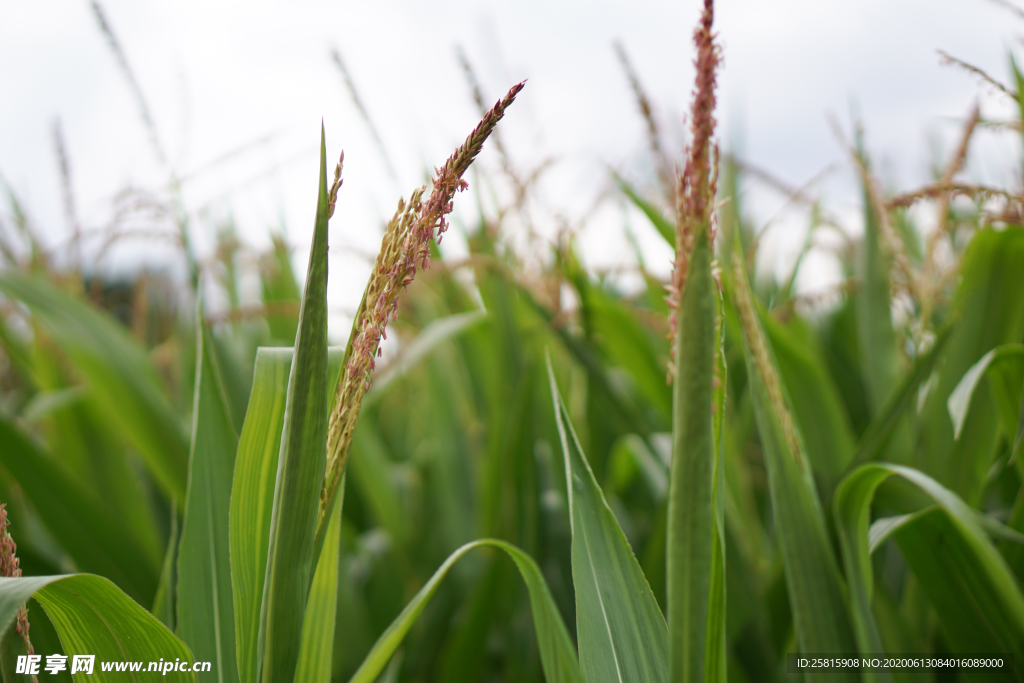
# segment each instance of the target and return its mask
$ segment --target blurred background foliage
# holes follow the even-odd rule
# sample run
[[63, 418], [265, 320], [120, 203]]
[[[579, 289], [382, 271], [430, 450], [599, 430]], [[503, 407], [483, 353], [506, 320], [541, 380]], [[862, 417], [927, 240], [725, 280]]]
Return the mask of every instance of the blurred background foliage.
[[[544, 168], [518, 168], [496, 138], [500, 165], [470, 177], [480, 210], [474, 224], [466, 225], [468, 255], [435, 259], [403, 296], [388, 354], [365, 401], [349, 459], [333, 677], [346, 681], [383, 630], [454, 549], [482, 536], [507, 540], [537, 559], [571, 633], [575, 627], [566, 485], [544, 360], [548, 350], [587, 458], [659, 601], [664, 608], [666, 500], [672, 397], [666, 374], [669, 354], [664, 282], [640, 261], [627, 291], [618, 272], [593, 272], [582, 266], [572, 228], [545, 240], [532, 231], [543, 205], [530, 199]], [[283, 233], [261, 254], [242, 242], [230, 222], [218, 228], [213, 256], [198, 261], [188, 244], [192, 218], [175, 205], [171, 189], [120, 196], [114, 211], [144, 232], [155, 215], [149, 243], [178, 250], [189, 266], [187, 278], [150, 270], [115, 277], [81, 257], [57, 260], [47, 253], [19, 198], [8, 190], [0, 237], [0, 500], [6, 501], [26, 576], [82, 571], [105, 575], [146, 608], [153, 608], [166, 547], [175, 540], [185, 487], [195, 368], [195, 301], [204, 299], [232, 417], [239, 430], [247, 405], [257, 347], [293, 344], [301, 291]], [[782, 277], [757, 266], [764, 230], [744, 212], [742, 187], [765, 175], [725, 153], [719, 167], [719, 254], [729, 254], [737, 240], [747, 261], [764, 325], [829, 519], [836, 485], [855, 465], [879, 459], [923, 470], [981, 512], [1024, 532], [1020, 438], [1024, 327], [1024, 246], [1020, 188], [991, 188], [958, 183], [971, 134], [983, 123], [1020, 131], [1020, 122], [985, 121], [975, 112], [964, 120], [963, 144], [936, 171], [934, 186], [903, 194], [880, 190], [859, 131], [849, 143], [849, 162], [862, 179], [864, 233], [853, 236], [808, 189], [786, 190], [790, 202], [804, 206], [811, 229], [792, 270]], [[729, 678], [737, 681], [782, 679], [785, 652], [795, 651], [794, 633], [729, 279], [723, 277], [728, 381], [725, 439]], [[475, 555], [456, 565], [384, 676], [403, 681], [540, 681], [540, 661], [525, 591], [512, 563], [496, 553]], [[924, 577], [911, 570], [894, 539], [873, 553], [874, 609], [884, 645], [893, 651], [948, 652], [961, 643]], [[610, 174], [618, 198], [639, 208], [670, 247], [674, 244], [674, 158], [652, 124], [650, 167]], [[794, 285], [804, 256], [824, 232], [843, 274], [838, 286], [797, 294]], [[873, 520], [916, 512], [931, 504], [905, 485], [886, 482], [875, 500]], [[33, 601], [30, 615], [37, 652], [59, 651], [53, 628]], [[1000, 346], [975, 390], [954, 396], [964, 374]], [[1024, 576], [1024, 547], [1005, 540], [999, 548], [1019, 580]], [[105, 245], [129, 234], [125, 220], [112, 223]], [[643, 116], [651, 111], [635, 76], [630, 74]], [[258, 305], [241, 295], [256, 288]]]

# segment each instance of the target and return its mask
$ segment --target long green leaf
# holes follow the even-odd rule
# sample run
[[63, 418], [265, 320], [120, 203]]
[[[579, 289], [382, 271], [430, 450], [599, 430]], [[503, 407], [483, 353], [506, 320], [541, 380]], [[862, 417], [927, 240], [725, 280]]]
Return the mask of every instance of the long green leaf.
[[252, 379], [247, 350], [243, 350], [240, 338], [235, 337], [236, 331], [229, 328], [219, 335], [208, 335], [214, 352], [213, 357], [218, 373], [233, 430], [237, 434], [241, 431], [247, 406], [247, 401], [251, 391], [251, 383]]
[[884, 651], [879, 631], [871, 611], [873, 579], [868, 548], [870, 503], [877, 487], [893, 473], [883, 465], [869, 465], [861, 467], [842, 481], [836, 492], [833, 501], [837, 530], [843, 554], [843, 561], [850, 594], [851, 618], [860, 653], [880, 653]]
[[[238, 670], [241, 681], [256, 681], [259, 621], [265, 581], [276, 473], [279, 457], [287, 391], [293, 352], [291, 348], [260, 348], [257, 353], [252, 390], [236, 457], [230, 505], [229, 530]], [[339, 375], [345, 347], [329, 347], [328, 352], [328, 377]], [[329, 385], [326, 389], [331, 398], [335, 393]]]
[[32, 503], [47, 529], [81, 569], [107, 576], [139, 602], [150, 604], [157, 586], [159, 567], [148, 561], [149, 556], [124, 524], [114, 517], [94, 494], [79, 483], [17, 427], [0, 414], [0, 462], [11, 474]]
[[[581, 299], [585, 298], [585, 308], [589, 323], [608, 359], [608, 365], [621, 367], [636, 384], [638, 390], [658, 412], [660, 418], [667, 425], [671, 419], [672, 391], [665, 381], [665, 366], [662, 358], [669, 352], [662, 334], [653, 334], [639, 322], [630, 306], [614, 298], [601, 287], [587, 282], [585, 293], [581, 291]], [[585, 275], [579, 280], [586, 281]]]
[[340, 546], [345, 478], [344, 472], [339, 485], [339, 492], [335, 499], [323, 546], [311, 587], [302, 630], [302, 637], [295, 677], [296, 683], [330, 683], [332, 670], [339, 574]]
[[163, 554], [163, 537], [156, 519], [151, 492], [138, 471], [139, 460], [118, 429], [112, 428], [88, 385], [79, 385], [81, 399], [68, 403], [58, 398], [68, 380], [77, 381], [73, 367], [44, 340], [38, 338], [33, 345], [37, 379], [51, 389], [37, 392], [22, 414], [27, 426], [33, 422], [29, 415], [37, 420], [32, 426], [36, 434], [47, 443], [49, 454], [62, 465], [81, 487], [92, 492], [102, 491], [102, 504], [125, 527], [126, 531], [141, 542], [148, 556], [146, 562], [153, 566]]
[[265, 257], [265, 267], [261, 269], [261, 278], [263, 301], [267, 309], [266, 318], [272, 340], [277, 343], [289, 346], [294, 344], [298, 323], [298, 310], [300, 305], [301, 293], [291, 263], [291, 252], [286, 241], [282, 235], [272, 234], [273, 251]]
[[705, 661], [711, 578], [713, 536], [717, 523], [712, 505], [713, 478], [716, 462], [713, 422], [713, 390], [716, 326], [716, 288], [711, 271], [711, 247], [706, 230], [701, 229], [696, 238], [678, 311], [676, 364], [673, 391], [673, 423], [669, 497], [668, 501], [667, 594], [671, 681], [701, 683], [705, 680]]
[[258, 638], [258, 680], [267, 683], [293, 680], [297, 660], [306, 603], [315, 560], [314, 551], [319, 495], [326, 467], [326, 441], [328, 410], [327, 392], [327, 309], [326, 302], [328, 201], [325, 136], [322, 127], [320, 156], [319, 193], [314, 231], [295, 347], [295, 357], [290, 371], [270, 529], [270, 540]]
[[555, 315], [542, 304], [524, 287], [512, 282], [520, 297], [545, 320], [567, 349], [587, 372], [590, 385], [597, 396], [609, 406], [611, 415], [624, 429], [638, 434], [647, 440], [655, 430], [654, 426], [648, 416], [632, 401], [626, 396], [624, 391], [611, 380], [607, 368], [601, 363], [598, 352], [587, 339], [578, 337], [571, 333], [564, 324], [558, 322]]
[[572, 537], [572, 571], [576, 596], [577, 630], [581, 666], [588, 683], [635, 681], [661, 682], [668, 680], [668, 631], [663, 615], [640, 567], [586, 460], [557, 387], [549, 358], [548, 369], [556, 420], [564, 456]]
[[[868, 185], [869, 163], [859, 129], [856, 142], [858, 155], [865, 170], [862, 191], [864, 206], [864, 234], [862, 258], [859, 265], [860, 286], [855, 295], [855, 305], [860, 363], [869, 406], [873, 412], [881, 408], [899, 380], [901, 374], [899, 348], [892, 317], [890, 274], [893, 258], [883, 246], [884, 238], [881, 223], [890, 217], [878, 214], [873, 191]], [[884, 454], [886, 460], [909, 464], [912, 451], [909, 423], [905, 418], [894, 423]]]
[[[942, 505], [917, 514], [907, 523], [901, 525], [892, 533], [907, 563], [936, 612], [952, 651], [959, 653], [1012, 653], [1015, 662], [1019, 662], [1024, 654], [1024, 601], [1012, 574], [988, 539], [968, 529]], [[981, 680], [1024, 680], [1024, 675], [1018, 667], [1015, 674]]]
[[718, 314], [715, 329], [715, 371], [718, 381], [713, 394], [713, 422], [715, 445], [715, 457], [712, 486], [713, 524], [707, 626], [707, 642], [705, 660], [705, 681], [723, 683], [727, 682], [728, 639], [726, 571], [727, 567], [725, 510], [728, 493], [725, 481], [725, 414], [728, 379], [725, 351], [724, 318], [724, 300], [720, 291], [716, 292]]
[[922, 416], [922, 470], [959, 495], [969, 504], [976, 505], [979, 501], [998, 446], [999, 414], [991, 392], [978, 392], [973, 396], [971, 409], [964, 422], [958, 438], [954, 438], [954, 426], [949, 417], [948, 400], [967, 372], [989, 351], [1001, 345], [1020, 343], [1024, 336], [1024, 267], [1024, 231], [1016, 226], [1003, 230], [985, 228], [975, 233], [962, 258], [960, 283], [954, 301], [956, 321], [945, 349], [934, 387], [930, 392]]
[[1012, 359], [1020, 361], [1024, 358], [1024, 344], [1009, 344], [992, 349], [968, 370], [948, 398], [947, 403], [949, 414], [954, 426], [954, 440], [959, 438], [964, 426], [975, 390], [982, 379], [993, 365]]
[[220, 683], [239, 681], [236, 661], [235, 626], [231, 580], [229, 533], [229, 506], [237, 441], [211, 337], [199, 310], [197, 317], [197, 361], [193, 410], [193, 428], [188, 487], [178, 558], [177, 611], [176, 617], [177, 633], [199, 659], [212, 662], [212, 671]]
[[805, 443], [810, 464], [825, 492], [830, 492], [838, 482], [854, 456], [855, 440], [838, 392], [822, 362], [813, 335], [796, 320], [785, 327], [769, 315], [762, 315], [761, 320], [793, 406], [793, 414]]
[[406, 541], [408, 530], [414, 521], [406, 518], [401, 500], [395, 486], [393, 466], [387, 455], [386, 447], [371, 418], [361, 416], [360, 425], [353, 436], [352, 454], [346, 466], [350, 473], [353, 485], [357, 487], [377, 525], [387, 531], [393, 541], [400, 545]]
[[253, 386], [235, 460], [229, 518], [229, 530], [238, 673], [241, 681], [255, 681], [258, 666], [257, 649], [261, 604], [265, 579], [274, 486], [279, 454], [287, 386], [292, 357], [292, 349], [259, 348], [256, 357]]
[[[880, 221], [884, 219], [876, 213], [869, 187], [862, 187], [865, 231], [864, 237], [863, 258], [860, 265], [860, 278], [861, 284], [856, 296], [857, 314], [857, 329], [861, 361], [870, 405], [877, 410], [882, 404], [897, 381], [899, 374], [898, 348], [892, 318], [889, 271], [890, 260], [883, 251]], [[861, 140], [858, 134], [858, 153], [864, 166], [868, 164]]]
[[669, 245], [675, 247], [675, 234], [676, 228], [673, 222], [663, 215], [659, 209], [649, 202], [642, 198], [636, 190], [621, 177], [613, 172], [613, 177], [619, 187], [632, 203], [644, 213], [658, 233]]
[[125, 673], [101, 672], [101, 662], [143, 662], [143, 671], [134, 677], [140, 681], [197, 681], [193, 672], [169, 671], [166, 675], [145, 671], [150, 662], [187, 662], [190, 669], [194, 659], [188, 647], [160, 622], [105, 578], [89, 574], [20, 578], [0, 578], [0, 633], [8, 628], [21, 605], [33, 596], [42, 606], [59, 635], [70, 671], [74, 655], [95, 655], [93, 674], [87, 678], [82, 672], [73, 677], [77, 681], [125, 681]]
[[175, 606], [177, 602], [176, 590], [178, 585], [177, 576], [178, 553], [180, 541], [180, 531], [177, 505], [172, 501], [170, 513], [170, 531], [159, 581], [151, 612], [173, 632], [176, 628], [176, 613]]
[[68, 295], [49, 283], [13, 270], [0, 272], [0, 292], [25, 304], [71, 360], [77, 370], [89, 384], [92, 395], [108, 420], [126, 435], [165, 491], [181, 500], [185, 498], [188, 442], [182, 425], [160, 387], [159, 379], [146, 353], [130, 337], [125, 329], [107, 315]]
[[[741, 256], [737, 254], [733, 260], [733, 278], [734, 300], [742, 322], [743, 344], [749, 382], [749, 389], [767, 471], [772, 509], [799, 649], [805, 653], [856, 653], [856, 644], [849, 620], [840, 574], [829, 540], [824, 517], [798, 430], [793, 422], [776, 365], [763, 333]], [[830, 672], [824, 680], [856, 680], [856, 675], [843, 672]], [[822, 673], [810, 673], [807, 680], [818, 680]]]
[[924, 354], [916, 359], [913, 365], [904, 375], [883, 404], [875, 413], [860, 439], [856, 455], [849, 465], [848, 470], [880, 457], [906, 411], [914, 404], [914, 400], [919, 394], [919, 390], [932, 375], [953, 329], [952, 325], [948, 324], [939, 331], [931, 348]]
[[422, 612], [452, 566], [469, 551], [477, 547], [490, 546], [504, 550], [517, 566], [528, 589], [536, 634], [547, 683], [582, 683], [593, 680], [582, 675], [571, 640], [545, 581], [536, 562], [521, 550], [503, 541], [486, 539], [468, 543], [453, 552], [379, 638], [349, 683], [373, 683], [385, 668], [406, 635]]
[[85, 386], [80, 385], [49, 391], [41, 391], [33, 396], [31, 400], [26, 404], [21, 414], [26, 423], [35, 424], [43, 417], [55, 414], [71, 406], [80, 404], [89, 393]]
[[[868, 531], [869, 552], [873, 553], [893, 536], [894, 532], [904, 524], [911, 523], [917, 515], [921, 514], [923, 510], [912, 513], [877, 519], [871, 525]], [[1024, 535], [994, 518], [967, 507], [968, 512], [973, 516], [976, 526], [984, 531], [994, 541], [1005, 541], [1019, 547], [1024, 545]]]
[[871, 535], [882, 533], [895, 537], [903, 549], [905, 558], [937, 610], [947, 634], [955, 640], [949, 644], [958, 652], [1012, 652], [1020, 658], [1024, 649], [1024, 599], [1007, 564], [987, 536], [977, 513], [954, 493], [920, 471], [891, 464], [868, 464], [859, 468], [845, 479], [837, 489], [833, 504], [851, 599], [852, 616], [861, 653], [881, 652], [881, 641], [871, 609], [873, 582], [869, 548], [879, 542], [869, 538], [870, 504], [879, 485], [894, 474], [909, 481], [937, 503], [941, 514], [936, 515], [933, 509], [889, 521], [884, 530], [871, 529]]

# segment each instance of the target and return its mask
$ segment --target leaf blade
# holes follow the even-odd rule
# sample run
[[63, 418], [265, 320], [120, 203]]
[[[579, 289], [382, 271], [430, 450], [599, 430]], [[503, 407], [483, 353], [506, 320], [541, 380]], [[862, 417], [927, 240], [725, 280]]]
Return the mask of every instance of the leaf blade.
[[[1005, 637], [994, 637], [989, 646], [1021, 657], [1021, 644], [1024, 640], [1024, 599], [1008, 566], [987, 536], [976, 512], [953, 492], [922, 472], [898, 465], [878, 463], [864, 465], [847, 477], [837, 490], [834, 502], [837, 527], [850, 589], [854, 623], [862, 653], [879, 652], [881, 644], [871, 608], [873, 581], [869, 555], [880, 533], [894, 537], [904, 551], [905, 558], [938, 612], [947, 634], [954, 639], [950, 644], [958, 652], [989, 651], [980, 644], [979, 634], [1009, 634]], [[871, 501], [879, 485], [891, 476], [899, 476], [917, 487], [936, 502], [937, 507], [886, 521], [885, 528], [869, 530], [868, 524]], [[938, 508], [942, 516], [932, 514]]]
[[267, 682], [292, 680], [296, 666], [307, 595], [314, 568], [314, 547], [319, 496], [325, 473], [328, 406], [327, 396], [327, 312], [326, 308], [328, 198], [325, 135], [321, 129], [319, 192], [314, 232], [295, 345], [295, 355], [290, 372], [270, 527], [270, 540], [257, 646], [259, 661], [259, 680]]
[[302, 629], [302, 636], [294, 681], [301, 683], [330, 683], [332, 670], [332, 654], [335, 634], [339, 572], [339, 561], [345, 476], [343, 472], [324, 542], [310, 591]]
[[548, 371], [557, 425], [564, 455], [572, 536], [572, 574], [576, 593], [577, 629], [581, 668], [588, 682], [645, 680], [657, 683], [668, 680], [668, 634], [665, 620], [642, 571], [584, 456], [557, 388], [549, 358]]
[[718, 524], [713, 507], [713, 481], [716, 459], [713, 413], [716, 321], [715, 286], [711, 271], [711, 248], [706, 230], [699, 230], [690, 259], [686, 283], [681, 294], [676, 333], [677, 344], [673, 399], [673, 440], [668, 507], [667, 576], [668, 629], [671, 681], [705, 681], [705, 663], [715, 528]]
[[379, 638], [349, 683], [373, 683], [384, 669], [404, 637], [423, 610], [452, 566], [469, 551], [477, 547], [490, 546], [503, 550], [515, 563], [528, 588], [536, 633], [546, 680], [550, 683], [583, 683], [590, 680], [583, 677], [570, 638], [542, 574], [535, 561], [521, 550], [503, 541], [491, 539], [482, 539], [464, 545], [451, 554]]
[[252, 390], [236, 456], [229, 515], [229, 535], [236, 636], [236, 654], [240, 680], [255, 681], [258, 666], [257, 647], [261, 604], [265, 578], [274, 484], [280, 445], [288, 378], [292, 359], [292, 350], [261, 348], [257, 351]]
[[177, 612], [176, 617], [177, 633], [201, 660], [211, 662], [218, 681], [225, 683], [239, 680], [236, 658], [235, 623], [230, 563], [229, 512], [237, 439], [216, 361], [216, 356], [209, 331], [203, 321], [200, 307], [197, 317], [197, 361], [193, 415], [193, 431], [187, 492], [178, 558]]
[[986, 228], [976, 232], [965, 250], [961, 262], [961, 280], [954, 298], [953, 308], [957, 318], [944, 351], [935, 386], [929, 394], [922, 416], [922, 430], [928, 437], [921, 452], [921, 469], [974, 506], [978, 503], [998, 445], [998, 415], [989, 392], [976, 393], [972, 400], [972, 408], [964, 423], [959, 439], [954, 439], [954, 426], [949, 418], [948, 399], [969, 369], [991, 350], [1001, 345], [1019, 343], [1024, 336], [1024, 269], [1019, 268], [1024, 259], [1024, 230], [1013, 228], [1002, 230]]
[[49, 283], [13, 270], [0, 271], [0, 291], [26, 304], [90, 384], [91, 391], [106, 418], [127, 436], [165, 491], [183, 501], [185, 495], [188, 442], [183, 427], [169, 402], [161, 391], [155, 370], [145, 353], [118, 324], [108, 316], [69, 296]]
[[[755, 418], [768, 474], [769, 492], [789, 599], [800, 651], [806, 653], [855, 653], [856, 645], [845, 603], [839, 570], [828, 536], [825, 520], [808, 464], [803, 454], [799, 433], [792, 421], [778, 370], [764, 336], [741, 256], [738, 252], [733, 258], [733, 289], [734, 301], [742, 323], [743, 348]], [[856, 681], [856, 674], [830, 672], [829, 676]], [[808, 674], [809, 680], [816, 680], [821, 674]]]
[[[238, 447], [233, 479], [229, 518], [229, 532], [238, 668], [241, 681], [256, 680], [258, 635], [269, 545], [270, 523], [286, 398], [293, 353], [292, 348], [258, 348], [254, 373], [253, 387]], [[328, 377], [337, 377], [343, 360], [344, 347], [329, 347], [328, 352]], [[335, 395], [328, 386], [329, 399]]]
[[976, 388], [991, 366], [996, 363], [1005, 359], [1019, 359], [1024, 358], [1024, 344], [1008, 344], [991, 349], [984, 356], [968, 369], [947, 399], [947, 409], [954, 427], [954, 440], [958, 440], [963, 429]]
[[[0, 624], [5, 629], [12, 622], [17, 611], [28, 598], [33, 597], [42, 605], [60, 637], [65, 654], [70, 656], [92, 654], [97, 656], [93, 675], [87, 678], [82, 674], [75, 675], [75, 680], [102, 681], [124, 680], [123, 674], [101, 672], [100, 661], [141, 662], [173, 661], [175, 657], [190, 663], [195, 661], [188, 647], [172, 633], [157, 619], [142, 608], [106, 578], [88, 574], [65, 576], [0, 578]], [[192, 672], [171, 671], [165, 678], [170, 681], [197, 681]]]
[[96, 497], [47, 455], [25, 434], [0, 414], [0, 461], [16, 480], [32, 502], [46, 527], [79, 567], [108, 577], [135, 599], [148, 604], [156, 590], [159, 568], [139, 560], [149, 557], [126, 527], [113, 517]]

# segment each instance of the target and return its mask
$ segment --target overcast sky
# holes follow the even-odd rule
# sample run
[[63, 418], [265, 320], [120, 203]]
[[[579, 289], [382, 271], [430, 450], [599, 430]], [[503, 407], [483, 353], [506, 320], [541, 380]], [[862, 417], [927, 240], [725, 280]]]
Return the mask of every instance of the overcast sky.
[[[375, 251], [382, 221], [399, 198], [424, 181], [424, 169], [440, 164], [476, 123], [476, 111], [454, 53], [460, 45], [474, 66], [490, 101], [524, 78], [530, 81], [501, 126], [513, 158], [526, 167], [549, 155], [557, 162], [544, 180], [544, 193], [554, 209], [569, 217], [582, 215], [607, 182], [609, 165], [640, 179], [645, 172], [643, 125], [611, 44], [622, 41], [667, 128], [678, 142], [692, 85], [692, 33], [700, 8], [698, 2], [525, 0], [515, 2], [259, 0], [103, 0], [102, 5], [145, 95], [171, 168], [183, 178], [186, 207], [205, 216], [193, 227], [202, 250], [216, 221], [233, 216], [244, 241], [265, 246], [269, 228], [283, 224], [303, 266], [315, 208], [318, 135], [323, 119], [331, 163], [343, 146], [346, 152], [345, 182], [332, 228], [332, 304], [338, 311], [355, 305], [368, 267], [344, 247]], [[964, 72], [939, 65], [938, 48], [969, 61], [1007, 82], [1008, 50], [1024, 32], [1024, 22], [989, 0], [721, 0], [715, 20], [724, 50], [720, 105], [721, 139], [747, 159], [797, 186], [843, 156], [825, 119], [831, 113], [849, 130], [852, 107], [858, 111], [887, 184], [906, 189], [926, 179], [935, 151], [947, 151], [971, 102], [980, 96], [985, 116], [1007, 116], [1009, 111], [994, 92]], [[86, 0], [0, 0], [0, 170], [53, 245], [67, 237], [52, 131], [58, 118], [66, 141], [75, 196], [83, 225], [94, 228], [110, 218], [113, 196], [127, 185], [160, 187], [169, 175], [155, 153], [132, 94]], [[993, 183], [1014, 182], [1018, 139], [985, 132], [972, 151], [970, 176]], [[607, 210], [580, 238], [591, 265], [611, 266], [627, 252], [620, 211]], [[396, 171], [392, 179], [330, 56], [332, 48], [340, 50]], [[112, 258], [114, 267], [167, 262], [165, 245], [137, 245]], [[856, 184], [845, 169], [833, 175], [823, 190], [840, 210], [852, 207]], [[632, 221], [650, 258], [664, 265], [669, 255], [635, 215]], [[752, 190], [747, 208], [763, 220], [775, 211], [771, 194]], [[191, 176], [226, 152], [270, 136], [232, 161]], [[461, 204], [470, 218], [477, 201], [463, 194]], [[481, 162], [496, 163], [488, 149]]]

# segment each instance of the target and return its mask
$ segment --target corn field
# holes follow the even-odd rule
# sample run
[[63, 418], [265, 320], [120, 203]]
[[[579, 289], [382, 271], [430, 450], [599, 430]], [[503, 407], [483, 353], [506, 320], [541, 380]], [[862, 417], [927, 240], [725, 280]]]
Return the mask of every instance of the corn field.
[[[532, 243], [530, 255], [509, 245], [510, 224], [523, 225], [538, 174], [514, 167], [497, 137], [530, 85], [519, 82], [490, 108], [474, 82], [481, 122], [425, 185], [398, 201], [344, 347], [328, 344], [328, 247], [336, 204], [345, 200], [343, 159], [321, 131], [315, 226], [306, 273], [295, 272], [285, 239], [256, 255], [227, 230], [209, 261], [194, 256], [188, 215], [178, 214], [175, 248], [189, 266], [185, 284], [148, 272], [122, 280], [51, 259], [11, 188], [0, 230], [0, 658], [3, 680], [166, 680], [258, 683], [446, 681], [651, 682], [1024, 680], [1024, 190], [962, 182], [970, 139], [982, 125], [1000, 126], [1020, 145], [1024, 106], [1024, 75], [1001, 89], [1021, 114], [1013, 121], [985, 121], [976, 107], [963, 121], [960, 143], [931, 184], [899, 194], [882, 188], [859, 130], [842, 139], [861, 186], [863, 233], [852, 238], [824, 204], [797, 189], [789, 200], [807, 204], [812, 226], [793, 271], [781, 279], [757, 269], [762, 234], [745, 213], [740, 189], [752, 172], [716, 139], [716, 83], [723, 58], [707, 0], [693, 39], [696, 69], [686, 149], [668, 155], [638, 77], [620, 54], [649, 130], [655, 181], [647, 186], [613, 174], [614, 187], [675, 254], [671, 278], [658, 278], [640, 261], [638, 291], [623, 293], [611, 276], [584, 268], [574, 237]], [[464, 259], [445, 258], [440, 246], [454, 202], [473, 201], [469, 183], [508, 183], [513, 199], [496, 213], [481, 210]], [[1011, 665], [995, 669], [908, 667], [792, 670], [793, 657], [1000, 657]], [[797, 273], [816, 233], [839, 234], [840, 285], [810, 295], [796, 292]], [[102, 662], [159, 662], [158, 670], [72, 670], [70, 657], [87, 654]], [[469, 173], [477, 154], [494, 145], [504, 162], [499, 179]], [[68, 657], [65, 669], [27, 671], [28, 655]], [[240, 304], [246, 271], [258, 277], [261, 305]], [[208, 312], [211, 296], [229, 303], [226, 314]]]

